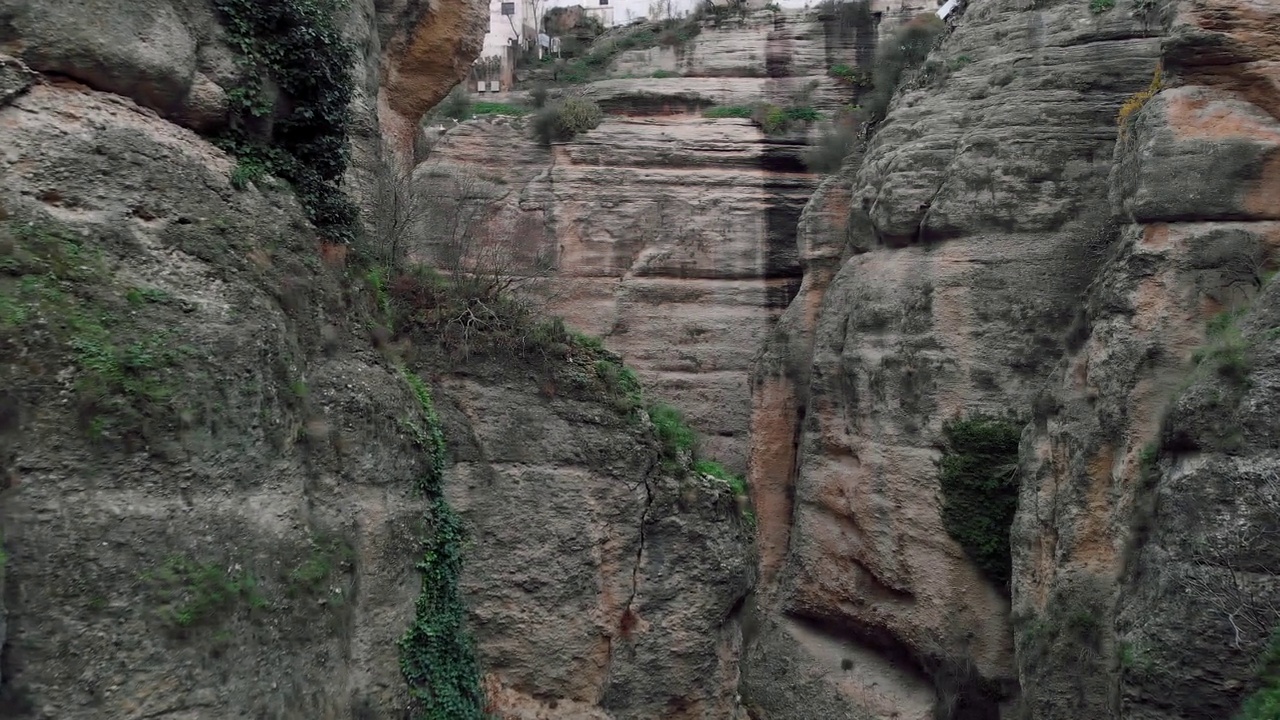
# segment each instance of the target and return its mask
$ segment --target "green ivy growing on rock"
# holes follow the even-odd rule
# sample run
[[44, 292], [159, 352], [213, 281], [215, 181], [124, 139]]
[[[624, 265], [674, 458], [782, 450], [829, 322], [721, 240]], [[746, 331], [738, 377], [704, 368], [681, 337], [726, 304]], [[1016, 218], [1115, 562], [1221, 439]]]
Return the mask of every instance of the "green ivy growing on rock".
[[430, 507], [429, 523], [432, 533], [423, 539], [423, 556], [415, 565], [422, 575], [421, 591], [415, 606], [415, 621], [399, 642], [401, 669], [417, 707], [416, 720], [480, 720], [485, 718], [485, 698], [481, 685], [473, 641], [465, 627], [465, 608], [460, 595], [458, 581], [462, 566], [463, 529], [460, 519], [447, 502], [443, 489], [445, 442], [430, 390], [420, 377], [402, 367], [400, 372], [413, 391], [421, 407], [426, 429], [410, 423], [410, 428], [429, 458], [428, 470], [418, 484]]
[[[230, 126], [217, 142], [240, 161], [232, 179], [238, 188], [268, 172], [289, 181], [312, 222], [330, 242], [349, 243], [353, 240], [359, 211], [339, 187], [348, 162], [348, 109], [354, 93], [350, 69], [355, 50], [342, 36], [335, 18], [345, 7], [345, 0], [215, 0], [215, 6], [224, 19], [230, 45], [237, 52], [243, 75], [242, 85], [227, 92], [232, 116]], [[285, 102], [277, 102], [268, 90], [274, 82]]]
[[1018, 488], [1017, 466], [1020, 426], [1012, 421], [979, 414], [948, 421], [943, 428], [946, 445], [939, 467], [942, 498], [942, 520], [947, 531], [962, 547], [984, 574], [1001, 587], [1007, 586], [1011, 576], [1010, 528], [1016, 511]]

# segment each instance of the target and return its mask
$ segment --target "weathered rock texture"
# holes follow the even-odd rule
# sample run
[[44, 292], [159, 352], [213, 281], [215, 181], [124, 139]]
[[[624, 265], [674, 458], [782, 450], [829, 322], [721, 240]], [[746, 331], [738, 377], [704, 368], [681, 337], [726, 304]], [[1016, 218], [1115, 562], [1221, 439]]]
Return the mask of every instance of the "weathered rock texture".
[[[764, 621], [744, 672], [746, 697], [772, 719], [824, 716], [826, 704], [843, 703], [842, 717], [881, 717], [887, 704], [911, 718], [932, 717], [935, 703], [960, 717], [994, 717], [1018, 695], [1007, 592], [981, 575], [941, 525], [937, 463], [943, 422], [975, 411], [1026, 418], [1042, 382], [1064, 350], [1063, 338], [1084, 290], [1112, 233], [1108, 195], [1116, 111], [1126, 96], [1149, 82], [1159, 47], [1141, 20], [1121, 11], [1094, 17], [1079, 3], [976, 3], [924, 68], [899, 94], [862, 159], [856, 158], [845, 260], [823, 295], [815, 322], [812, 297], [789, 313], [758, 365], [753, 428], [775, 439], [770, 447], [757, 446], [750, 481], [762, 506], [760, 542], [767, 581], [760, 591]], [[785, 656], [791, 673], [814, 679], [813, 702], [779, 689], [775, 669]], [[790, 429], [798, 449], [794, 460], [779, 446]], [[812, 363], [802, 360], [812, 337]]]
[[[759, 513], [762, 573], [743, 671], [745, 701], [763, 718], [931, 716], [936, 703], [946, 717], [1230, 718], [1253, 685], [1252, 664], [1275, 623], [1277, 488], [1274, 403], [1275, 288], [1264, 281], [1276, 262], [1278, 127], [1276, 8], [1267, 3], [1205, 2], [1125, 4], [1095, 15], [1079, 2], [975, 3], [916, 78], [900, 91], [868, 149], [845, 163], [854, 184], [848, 226], [824, 231], [832, 259], [846, 254], [828, 288], [830, 260], [809, 266], [803, 290], [770, 337], [754, 369], [751, 482]], [[943, 421], [975, 410], [1028, 420], [1023, 438], [1020, 507], [1013, 528], [1012, 605], [974, 569], [940, 523], [936, 459]], [[844, 201], [828, 187], [813, 197], [805, 218]], [[1120, 105], [1132, 96], [1139, 111], [1117, 128]], [[802, 228], [801, 253], [816, 246]], [[1144, 106], [1137, 91], [1160, 89]]]
[[[878, 34], [920, 9], [909, 3], [889, 12], [883, 26], [847, 27], [817, 12], [754, 12], [703, 25], [702, 32], [684, 47], [623, 52], [606, 78], [580, 89], [610, 113], [598, 128], [548, 150], [540, 149], [519, 122], [475, 120], [449, 130], [434, 148], [430, 165], [502, 181], [488, 190], [500, 198], [487, 225], [491, 234], [542, 226], [544, 232], [525, 231], [521, 240], [542, 247], [555, 263], [552, 309], [581, 331], [597, 335], [636, 368], [652, 395], [681, 407], [704, 437], [704, 452], [739, 473], [747, 466], [750, 407], [748, 366], [771, 326], [798, 290], [802, 271], [794, 240], [801, 211], [818, 181], [800, 160], [804, 137], [768, 138], [747, 120], [703, 118], [699, 110], [712, 105], [750, 106], [758, 102], [811, 106], [827, 114], [855, 99], [849, 87], [826, 75], [831, 65], [867, 61]], [[678, 70], [684, 77], [642, 79], [658, 70]]]
[[[1017, 526], [1015, 610], [1020, 621], [1019, 660], [1028, 709], [1036, 718], [1068, 718], [1110, 713], [1140, 719], [1232, 717], [1252, 685], [1253, 664], [1277, 620], [1280, 568], [1274, 535], [1280, 504], [1275, 430], [1277, 297], [1275, 283], [1265, 283], [1280, 249], [1280, 164], [1280, 7], [1209, 0], [1162, 7], [1166, 37], [1161, 46], [1164, 87], [1122, 129], [1111, 179], [1113, 208], [1124, 229], [1089, 294], [1078, 344], [1053, 374], [1043, 413], [1024, 445], [1024, 487]], [[1085, 662], [1096, 669], [1071, 673]]]
[[[199, 14], [178, 13], [165, 2], [136, 7], [102, 3], [95, 17], [68, 10], [60, 27], [48, 20], [49, 3], [0, 5], [6, 44], [46, 74], [33, 75], [16, 59], [0, 55], [0, 509], [4, 549], [0, 637], [0, 717], [47, 719], [151, 717], [399, 718], [409, 709], [397, 644], [413, 616], [426, 503], [414, 489], [428, 462], [409, 428], [425, 424], [420, 405], [383, 345], [371, 342], [373, 291], [332, 249], [323, 255], [290, 191], [265, 182], [237, 191], [230, 180], [235, 161], [187, 127], [185, 47]], [[750, 586], [754, 563], [739, 508], [722, 482], [674, 479], [661, 464], [652, 431], [589, 395], [544, 397], [535, 367], [504, 361], [488, 374], [455, 375], [439, 358], [420, 368], [434, 384], [452, 455], [446, 483], [471, 535], [463, 585], [494, 711], [502, 717], [735, 717], [740, 603]], [[364, 35], [369, 87], [416, 88], [402, 114], [447, 92], [478, 35], [451, 38], [451, 46], [409, 45], [440, 55], [424, 65], [383, 55], [377, 38]], [[385, 17], [420, 18], [416, 10], [359, 4], [353, 34]], [[81, 20], [118, 28], [114, 37], [89, 37]], [[376, 132], [353, 140], [375, 162]], [[378, 63], [399, 63], [396, 78], [383, 86]], [[367, 108], [356, 108], [357, 121], [376, 127]], [[376, 181], [377, 163], [355, 168]], [[392, 39], [407, 26], [381, 27]]]
[[736, 696], [742, 637], [738, 613], [754, 576], [749, 534], [736, 503], [721, 482], [708, 479], [675, 480], [659, 468], [653, 449], [613, 410], [596, 402], [560, 398], [549, 402], [529, 381], [502, 381], [507, 369], [479, 382], [473, 377], [443, 384], [463, 431], [449, 439], [458, 462], [448, 494], [475, 534], [465, 587], [495, 705], [504, 718], [741, 718]]

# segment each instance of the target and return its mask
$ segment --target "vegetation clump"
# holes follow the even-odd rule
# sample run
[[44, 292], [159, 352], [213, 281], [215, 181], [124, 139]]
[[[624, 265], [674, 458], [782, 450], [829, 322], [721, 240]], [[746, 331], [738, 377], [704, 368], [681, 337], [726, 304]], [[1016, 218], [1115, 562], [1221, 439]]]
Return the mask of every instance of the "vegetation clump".
[[1122, 105], [1118, 112], [1116, 121], [1122, 132], [1126, 130], [1128, 124], [1135, 114], [1139, 111], [1158, 93], [1163, 89], [1163, 66], [1157, 65], [1152, 78], [1147, 88], [1131, 95]]
[[1209, 369], [1227, 381], [1240, 385], [1246, 384], [1252, 367], [1247, 354], [1247, 344], [1236, 322], [1246, 309], [1242, 307], [1235, 310], [1224, 311], [1210, 320], [1206, 329], [1207, 340], [1205, 345], [1194, 352], [1192, 358], [1197, 367]]
[[694, 470], [698, 472], [715, 478], [726, 484], [736, 497], [747, 497], [747, 486], [744, 478], [730, 472], [717, 462], [705, 459], [699, 459], [694, 464]]
[[534, 136], [544, 144], [549, 145], [555, 142], [564, 142], [597, 127], [603, 119], [603, 113], [599, 105], [590, 99], [578, 97], [570, 97], [560, 102], [545, 106], [534, 115], [532, 125]]
[[663, 448], [664, 457], [669, 460], [674, 460], [683, 454], [690, 454], [694, 451], [696, 443], [696, 436], [692, 429], [687, 425], [681, 412], [675, 408], [662, 403], [657, 403], [650, 407], [648, 413]]
[[[23, 352], [14, 351], [14, 358], [31, 351], [36, 343], [49, 343], [73, 359], [76, 408], [89, 438], [140, 436], [155, 425], [175, 422], [183, 384], [180, 370], [192, 351], [174, 333], [141, 325], [137, 318], [161, 311], [168, 298], [161, 290], [116, 287], [99, 251], [84, 237], [49, 223], [22, 223], [12, 220], [0, 222], [0, 247], [9, 250], [0, 261], [0, 349], [11, 343], [26, 348]], [[26, 328], [39, 325], [46, 331], [32, 334]]]
[[612, 33], [597, 39], [586, 53], [566, 63], [556, 71], [556, 80], [571, 84], [585, 83], [603, 74], [619, 54], [626, 51], [657, 47], [675, 47], [689, 42], [699, 35], [701, 30], [700, 13], [685, 19], [670, 18], [658, 22], [627, 29], [617, 34]]
[[[215, 0], [214, 6], [223, 17], [229, 43], [237, 53], [243, 82], [227, 93], [232, 116], [230, 125], [217, 142], [240, 161], [232, 180], [239, 188], [269, 172], [291, 183], [308, 217], [328, 240], [339, 243], [353, 242], [359, 212], [340, 187], [348, 162], [349, 107], [355, 90], [350, 71], [354, 48], [341, 36], [336, 14], [345, 7], [344, 0]], [[283, 98], [274, 98], [268, 88], [277, 86]]]
[[1279, 625], [1273, 631], [1268, 645], [1257, 662], [1257, 674], [1262, 686], [1246, 699], [1235, 720], [1275, 720], [1280, 717], [1280, 627]]
[[751, 118], [762, 130], [767, 135], [786, 134], [801, 125], [817, 121], [821, 119], [820, 113], [812, 107], [802, 106], [781, 107], [770, 104], [762, 104], [754, 108]]
[[224, 617], [242, 604], [254, 609], [262, 609], [269, 605], [259, 589], [258, 579], [252, 574], [236, 565], [228, 568], [216, 563], [199, 563], [183, 555], [170, 556], [158, 569], [144, 574], [143, 578], [154, 584], [164, 602], [160, 612], [166, 621], [178, 628], [186, 628], [205, 622], [212, 622]]
[[1016, 511], [1018, 489], [1017, 464], [1020, 427], [1010, 420], [979, 414], [953, 419], [942, 426], [946, 445], [939, 466], [943, 524], [952, 538], [956, 540], [984, 574], [999, 586], [1006, 587], [1011, 576], [1010, 528]]
[[828, 70], [828, 75], [855, 87], [867, 87], [871, 85], [872, 80], [869, 74], [865, 70], [858, 69], [846, 64], [837, 64], [832, 66]]
[[704, 118], [713, 119], [725, 119], [730, 118], [751, 119], [754, 109], [749, 106], [714, 106], [703, 110], [702, 114]]

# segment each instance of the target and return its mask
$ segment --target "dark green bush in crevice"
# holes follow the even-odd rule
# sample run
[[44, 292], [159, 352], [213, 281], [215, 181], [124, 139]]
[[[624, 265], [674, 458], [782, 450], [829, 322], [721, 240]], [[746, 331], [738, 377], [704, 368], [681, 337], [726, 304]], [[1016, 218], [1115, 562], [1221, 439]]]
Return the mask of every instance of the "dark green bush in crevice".
[[411, 422], [409, 428], [428, 457], [428, 468], [417, 485], [429, 504], [428, 534], [422, 538], [423, 550], [416, 567], [421, 574], [421, 589], [416, 604], [413, 624], [399, 642], [401, 669], [415, 704], [413, 717], [417, 720], [480, 720], [485, 718], [486, 703], [473, 641], [465, 626], [466, 611], [459, 590], [464, 535], [461, 521], [444, 496], [443, 482], [445, 451], [443, 432], [429, 388], [420, 377], [402, 367], [400, 372], [412, 389], [419, 404], [425, 428]]
[[1011, 573], [1010, 529], [1016, 509], [1018, 488], [1017, 465], [1020, 425], [1010, 420], [979, 414], [952, 420], [944, 424], [945, 449], [939, 464], [943, 524], [949, 534], [955, 539], [984, 574], [1000, 587], [1007, 588]]
[[532, 127], [534, 136], [544, 145], [571, 140], [579, 134], [586, 132], [597, 127], [603, 119], [603, 112], [598, 104], [589, 99], [572, 97], [560, 102], [544, 106], [533, 116]]
[[[232, 181], [238, 188], [268, 172], [290, 182], [310, 219], [328, 241], [349, 244], [354, 238], [359, 211], [339, 187], [348, 162], [349, 105], [355, 92], [350, 71], [354, 49], [339, 32], [336, 15], [345, 8], [345, 0], [215, 0], [215, 6], [224, 21], [228, 42], [235, 51], [242, 70], [242, 84], [228, 92], [231, 115], [229, 127], [216, 142], [240, 161]], [[267, 91], [272, 83], [279, 88], [283, 102], [276, 102]]]

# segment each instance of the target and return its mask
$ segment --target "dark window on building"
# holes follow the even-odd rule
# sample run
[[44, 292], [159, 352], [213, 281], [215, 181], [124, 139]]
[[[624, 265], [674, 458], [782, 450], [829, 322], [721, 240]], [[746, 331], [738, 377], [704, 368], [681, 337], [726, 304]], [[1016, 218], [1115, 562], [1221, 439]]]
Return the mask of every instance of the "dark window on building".
[[515, 12], [515, 2], [501, 2], [501, 14], [504, 16], [514, 16]]
[[602, 6], [606, 6], [609, 4], [609, 0], [599, 0], [599, 5]]

